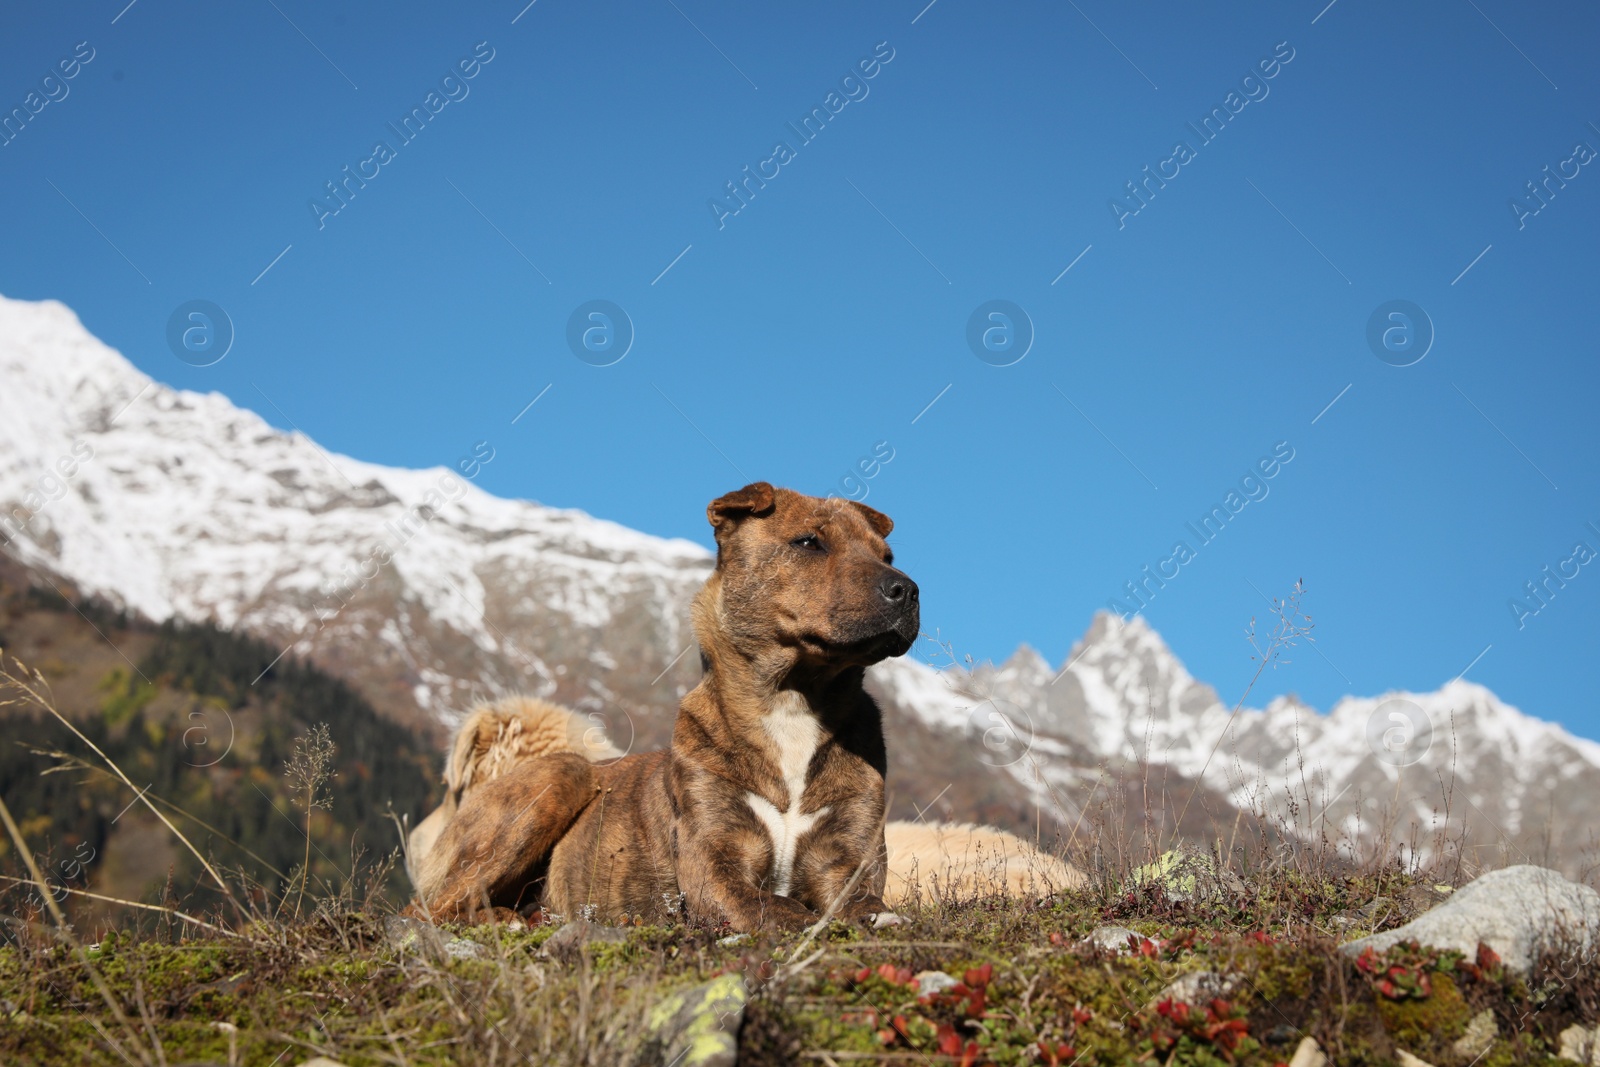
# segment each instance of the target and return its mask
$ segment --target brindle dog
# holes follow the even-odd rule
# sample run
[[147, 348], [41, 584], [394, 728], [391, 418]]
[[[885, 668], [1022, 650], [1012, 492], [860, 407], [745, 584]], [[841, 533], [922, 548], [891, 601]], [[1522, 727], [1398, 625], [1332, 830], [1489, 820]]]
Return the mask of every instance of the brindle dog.
[[681, 904], [691, 922], [728, 923], [736, 930], [810, 925], [829, 909], [845, 919], [873, 919], [889, 912], [882, 900], [886, 758], [880, 710], [862, 686], [866, 666], [907, 652], [920, 628], [917, 584], [892, 565], [889, 517], [857, 502], [809, 497], [759, 481], [714, 500], [706, 509], [718, 545], [715, 571], [694, 600], [692, 615], [703, 666], [703, 680], [681, 701], [670, 748], [598, 766], [571, 752], [534, 759], [471, 792], [418, 869], [419, 909], [441, 920], [533, 904], [570, 916], [590, 905], [601, 919], [638, 915], [661, 918]]

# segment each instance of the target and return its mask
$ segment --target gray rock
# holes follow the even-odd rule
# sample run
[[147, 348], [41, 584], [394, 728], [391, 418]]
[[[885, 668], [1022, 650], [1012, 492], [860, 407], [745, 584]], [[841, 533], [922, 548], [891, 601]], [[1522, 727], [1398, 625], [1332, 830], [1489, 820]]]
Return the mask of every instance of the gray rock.
[[737, 1057], [737, 1037], [748, 995], [743, 977], [726, 974], [668, 997], [649, 1011], [647, 1018], [648, 1036], [636, 1061], [637, 1067], [734, 1067]]
[[1486, 1053], [1498, 1036], [1498, 1027], [1492, 1010], [1485, 1009], [1476, 1015], [1469, 1023], [1462, 1037], [1453, 1042], [1451, 1046], [1452, 1052], [1457, 1056], [1474, 1062]]
[[1129, 936], [1138, 937], [1144, 936], [1126, 927], [1113, 925], [1104, 925], [1093, 930], [1081, 942], [1109, 951], [1130, 952], [1128, 940]]
[[1589, 1067], [1600, 1067], [1600, 1026], [1588, 1028], [1575, 1024], [1560, 1032], [1558, 1058]]
[[399, 916], [391, 916], [385, 920], [385, 935], [390, 944], [401, 951], [416, 954], [437, 963], [461, 959], [487, 959], [490, 954], [486, 947], [464, 938], [447, 935], [443, 930], [425, 921]]
[[446, 958], [446, 935], [437, 927], [425, 921], [399, 916], [390, 916], [385, 920], [384, 929], [389, 944], [403, 952], [409, 952], [435, 961]]
[[1168, 999], [1195, 1005], [1205, 1005], [1214, 999], [1227, 999], [1244, 981], [1242, 975], [1230, 975], [1208, 971], [1197, 971], [1184, 974], [1167, 986], [1153, 999], [1153, 1003]]
[[1300, 1042], [1293, 1056], [1288, 1063], [1288, 1067], [1325, 1067], [1328, 1061], [1327, 1056], [1313, 1037], [1306, 1036]]
[[567, 962], [576, 959], [586, 944], [593, 942], [618, 942], [627, 940], [627, 931], [621, 928], [604, 926], [579, 918], [567, 923], [545, 941], [539, 955]]
[[490, 952], [485, 946], [461, 937], [452, 937], [444, 946], [445, 951], [450, 959], [483, 959], [490, 957]]
[[1347, 943], [1341, 950], [1355, 956], [1369, 947], [1381, 951], [1398, 942], [1412, 940], [1438, 948], [1457, 950], [1471, 958], [1481, 941], [1497, 952], [1508, 969], [1526, 974], [1544, 951], [1574, 951], [1582, 958], [1589, 958], [1600, 944], [1600, 894], [1587, 886], [1569, 881], [1557, 872], [1528, 864], [1489, 872], [1450, 895], [1446, 901], [1400, 928]]
[[960, 983], [960, 980], [942, 971], [930, 970], [918, 973], [915, 977], [918, 982], [919, 995], [935, 994], [940, 993]]
[[1165, 853], [1152, 863], [1136, 869], [1131, 878], [1131, 885], [1160, 885], [1169, 900], [1177, 902], [1196, 901], [1213, 901], [1246, 894], [1248, 890], [1242, 879], [1227, 868], [1219, 869], [1213, 857], [1205, 853], [1183, 848], [1175, 848]]

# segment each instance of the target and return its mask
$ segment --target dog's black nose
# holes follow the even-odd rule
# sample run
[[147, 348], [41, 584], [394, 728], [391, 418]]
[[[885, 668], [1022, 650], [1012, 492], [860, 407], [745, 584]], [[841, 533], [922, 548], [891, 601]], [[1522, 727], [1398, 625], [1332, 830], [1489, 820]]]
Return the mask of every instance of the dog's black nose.
[[897, 606], [918, 603], [919, 591], [916, 583], [900, 572], [892, 572], [884, 577], [879, 584], [880, 595], [888, 602]]

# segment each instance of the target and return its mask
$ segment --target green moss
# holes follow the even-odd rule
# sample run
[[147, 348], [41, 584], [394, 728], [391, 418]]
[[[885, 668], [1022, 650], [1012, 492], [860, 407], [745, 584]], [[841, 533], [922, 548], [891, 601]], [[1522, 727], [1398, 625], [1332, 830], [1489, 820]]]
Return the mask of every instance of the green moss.
[[1399, 1046], [1420, 1055], [1419, 1050], [1445, 1046], [1461, 1036], [1474, 1013], [1449, 975], [1436, 973], [1432, 978], [1432, 993], [1424, 999], [1396, 1001], [1379, 996], [1376, 1001], [1377, 1011], [1385, 1029]]
[[[1390, 1065], [1401, 1047], [1443, 1067], [1460, 1066], [1448, 1047], [1475, 1013], [1491, 1007], [1499, 1019], [1528, 1019], [1522, 1032], [1504, 1033], [1479, 1062], [1481, 1067], [1536, 1064], [1549, 1058], [1551, 1036], [1582, 1010], [1577, 987], [1600, 988], [1600, 972], [1536, 997], [1523, 985], [1434, 972], [1428, 998], [1388, 1001], [1319, 928], [1328, 929], [1327, 913], [1362, 904], [1385, 885], [1284, 876], [1263, 884], [1256, 899], [1190, 907], [1151, 899], [1064, 894], [1040, 906], [984, 901], [926, 909], [908, 926], [873, 932], [837, 923], [803, 950], [823, 954], [792, 978], [769, 985], [770, 975], [794, 956], [800, 935], [760, 934], [730, 946], [719, 943], [719, 932], [664, 925], [630, 927], [626, 941], [593, 943], [580, 960], [565, 963], [538, 955], [555, 928], [470, 927], [449, 931], [489, 948], [490, 958], [439, 963], [391, 948], [375, 910], [289, 922], [261, 921], [242, 937], [167, 942], [125, 930], [104, 935], [91, 959], [133, 1020], [142, 997], [170, 1062], [229, 1062], [231, 1024], [239, 1062], [298, 1062], [321, 1051], [353, 1067], [395, 1061], [391, 1034], [416, 1067], [463, 1062], [626, 1062], [648, 1039], [648, 1020], [675, 993], [738, 973], [752, 991], [740, 1039], [741, 1063], [792, 1064], [821, 1049], [852, 1056], [894, 1054], [941, 1063], [936, 1045], [947, 1036], [978, 1043], [982, 1062], [1011, 1067], [1042, 1062], [1037, 1045], [1074, 1048], [1082, 1063], [1136, 1064], [1156, 1019], [1151, 1005], [1176, 977], [1199, 969], [1241, 974], [1248, 979], [1231, 999], [1260, 1047], [1240, 1046], [1239, 1067], [1269, 1067], [1290, 1057], [1301, 1033], [1313, 1034], [1338, 1064]], [[0, 947], [0, 1060], [47, 1066], [113, 1061], [89, 1020], [120, 1033], [82, 963], [37, 932], [20, 947]], [[958, 978], [987, 963], [993, 967], [982, 1011], [968, 1017], [958, 997], [929, 1001], [906, 980], [921, 970], [941, 970]], [[1156, 955], [1092, 952], [1078, 944], [1084, 933], [1107, 921], [1120, 922], [1164, 943]], [[1175, 1066], [1221, 1063], [1219, 1050], [1193, 1039], [1170, 1059]], [[892, 1030], [896, 1015], [905, 1017], [906, 1036]]]
[[595, 967], [599, 971], [623, 968], [644, 958], [647, 953], [646, 949], [636, 941], [630, 940], [620, 942], [597, 942], [588, 947]]

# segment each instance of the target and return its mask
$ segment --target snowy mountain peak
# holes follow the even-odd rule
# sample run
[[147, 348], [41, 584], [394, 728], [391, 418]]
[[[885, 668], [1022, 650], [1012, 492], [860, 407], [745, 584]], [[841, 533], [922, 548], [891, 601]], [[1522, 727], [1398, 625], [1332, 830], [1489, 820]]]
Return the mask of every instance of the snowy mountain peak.
[[1064, 665], [1076, 671], [1080, 666], [1095, 667], [1110, 664], [1138, 663], [1143, 673], [1171, 685], [1180, 685], [1194, 682], [1185, 667], [1160, 636], [1141, 615], [1125, 621], [1105, 611], [1097, 611], [1085, 635], [1072, 648]]
[[1019, 646], [999, 668], [1000, 672], [1011, 675], [1019, 679], [1026, 679], [1033, 684], [1048, 684], [1055, 676], [1057, 672], [1041, 654], [1031, 646], [1025, 643]]

